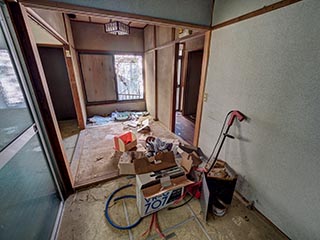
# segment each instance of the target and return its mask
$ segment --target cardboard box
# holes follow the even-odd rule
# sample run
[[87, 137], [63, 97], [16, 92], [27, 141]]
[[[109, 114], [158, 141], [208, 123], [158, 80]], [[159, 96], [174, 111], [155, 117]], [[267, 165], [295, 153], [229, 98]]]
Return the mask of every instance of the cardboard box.
[[[171, 152], [163, 152], [159, 153], [153, 158], [148, 159], [148, 158], [139, 159], [139, 161], [134, 160], [134, 164], [135, 172], [136, 174], [140, 174], [152, 172], [157, 171], [168, 168], [173, 167], [177, 165], [175, 160], [174, 153], [170, 151]], [[157, 164], [154, 163], [154, 160], [156, 160]]]
[[127, 132], [119, 136], [115, 136], [114, 139], [114, 143], [115, 149], [119, 151], [124, 152], [128, 151], [136, 147], [137, 143], [137, 139], [134, 133], [130, 132]]
[[121, 156], [118, 163], [119, 173], [121, 175], [132, 175], [136, 174], [134, 165], [134, 161], [136, 160], [140, 160], [144, 161], [148, 159], [145, 157], [145, 153], [140, 151], [127, 151], [129, 152], [124, 152]]
[[[167, 187], [163, 187], [163, 184], [160, 183], [145, 187], [149, 182], [155, 180], [151, 177], [152, 173], [147, 173], [143, 174], [136, 175], [136, 187], [137, 205], [139, 213], [141, 217], [149, 215], [162, 209], [172, 204], [177, 200], [184, 194], [184, 190], [185, 186], [192, 184], [193, 182], [187, 179], [185, 175], [175, 178], [168, 180], [172, 183]], [[169, 179], [165, 179], [166, 181]]]

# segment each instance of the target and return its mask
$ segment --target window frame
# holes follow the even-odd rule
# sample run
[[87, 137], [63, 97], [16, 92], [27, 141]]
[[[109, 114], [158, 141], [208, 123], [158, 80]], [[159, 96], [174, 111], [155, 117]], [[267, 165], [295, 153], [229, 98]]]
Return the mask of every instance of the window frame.
[[[108, 51], [86, 50], [77, 50], [78, 54], [79, 67], [80, 73], [81, 78], [82, 88], [84, 95], [86, 106], [102, 105], [107, 104], [123, 103], [136, 102], [140, 102], [145, 101], [146, 83], [145, 78], [144, 53], [140, 52], [132, 52], [112, 51]], [[143, 98], [139, 99], [137, 99], [119, 100], [118, 92], [118, 88], [117, 85], [118, 85], [116, 73], [115, 74], [115, 78], [114, 78], [116, 89], [116, 93], [117, 99], [115, 100], [110, 100], [89, 102], [87, 96], [84, 79], [83, 72], [83, 70], [81, 64], [80, 56], [81, 54], [92, 55], [111, 55], [114, 68], [114, 72], [115, 70], [115, 55], [126, 55], [141, 56], [142, 58], [142, 70], [143, 92]]]

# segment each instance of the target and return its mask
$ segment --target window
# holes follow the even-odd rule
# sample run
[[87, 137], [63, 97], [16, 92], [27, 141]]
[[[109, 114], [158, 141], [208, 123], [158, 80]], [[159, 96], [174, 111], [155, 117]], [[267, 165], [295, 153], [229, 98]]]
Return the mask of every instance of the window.
[[118, 101], [135, 100], [144, 99], [144, 89], [143, 70], [142, 65], [143, 59], [142, 55], [124, 54], [96, 53], [89, 53], [84, 52], [79, 53], [83, 84], [85, 90], [86, 104], [98, 104], [113, 103]]
[[132, 55], [114, 55], [114, 60], [116, 77], [117, 81], [117, 87], [118, 99], [119, 101], [126, 100], [143, 99], [144, 93], [144, 89], [142, 69], [142, 56]]

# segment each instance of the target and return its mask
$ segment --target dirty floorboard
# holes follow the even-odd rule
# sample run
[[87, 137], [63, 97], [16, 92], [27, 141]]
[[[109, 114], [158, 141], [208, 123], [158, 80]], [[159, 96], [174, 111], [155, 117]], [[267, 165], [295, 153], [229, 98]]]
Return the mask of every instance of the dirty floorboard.
[[[78, 188], [97, 182], [99, 182], [118, 177], [118, 163], [121, 153], [115, 151], [113, 137], [130, 130], [135, 131], [135, 129], [127, 126], [122, 122], [111, 122], [106, 125], [97, 126], [91, 127], [81, 131], [79, 137], [77, 145], [71, 165], [71, 170], [75, 180], [75, 187]], [[137, 133], [136, 134], [138, 142], [137, 150], [144, 150], [143, 145], [147, 136], [153, 135], [153, 136], [172, 141], [180, 140], [182, 142], [183, 140], [178, 137], [167, 129], [159, 122], [150, 121], [151, 132], [147, 134]]]
[[[200, 204], [198, 200], [194, 199], [182, 207], [173, 210], [163, 209], [157, 213], [160, 227], [162, 231], [167, 237], [166, 239], [182, 239], [180, 240], [207, 239], [231, 240], [235, 239], [244, 240], [251, 240], [264, 239], [269, 240], [280, 239], [287, 239], [272, 225], [268, 222], [258, 213], [254, 210], [247, 209], [238, 199], [234, 198], [232, 203], [227, 213], [224, 217], [214, 217], [210, 214], [207, 222], [203, 221], [200, 208]], [[71, 196], [66, 200], [64, 214], [62, 218], [60, 229], [58, 236], [59, 240], [75, 239], [79, 240], [98, 239], [161, 239], [153, 229], [149, 236], [141, 236], [149, 227], [151, 216], [145, 217], [139, 225], [131, 230], [117, 230], [110, 225], [105, 218], [104, 213], [106, 200], [110, 193], [119, 187], [131, 183], [135, 185], [135, 177], [130, 179], [122, 177], [117, 179], [77, 192]], [[114, 222], [120, 225], [127, 225], [124, 208], [126, 208], [129, 218], [129, 222], [132, 223], [137, 219], [138, 215], [135, 199], [124, 199], [111, 204], [109, 208], [110, 215]], [[128, 194], [135, 194], [135, 186], [118, 193], [117, 196]]]
[[63, 145], [67, 156], [68, 161], [71, 162], [72, 160], [75, 149], [77, 142], [80, 130], [78, 127], [77, 120], [66, 120], [62, 121], [59, 121], [59, 127], [63, 141]]
[[190, 144], [194, 143], [193, 142], [194, 136], [194, 129], [195, 125], [191, 120], [186, 117], [182, 115], [182, 113], [177, 111], [176, 114], [175, 130], [175, 134], [176, 134]]

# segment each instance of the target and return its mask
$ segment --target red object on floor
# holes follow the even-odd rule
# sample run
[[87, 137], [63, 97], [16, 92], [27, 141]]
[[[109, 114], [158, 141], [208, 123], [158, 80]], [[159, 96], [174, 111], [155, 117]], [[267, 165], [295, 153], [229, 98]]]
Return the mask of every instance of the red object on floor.
[[130, 148], [134, 147], [137, 144], [133, 144], [136, 142], [136, 136], [131, 132], [127, 132], [121, 135], [117, 136], [114, 137], [114, 145], [116, 150], [124, 152], [130, 150]]
[[149, 235], [151, 232], [153, 224], [155, 228], [155, 229], [159, 236], [163, 239], [165, 239], [165, 236], [161, 231], [158, 221], [157, 216], [157, 212], [156, 212], [152, 214], [152, 216], [150, 224], [148, 230], [145, 231], [142, 235], [142, 236]]

